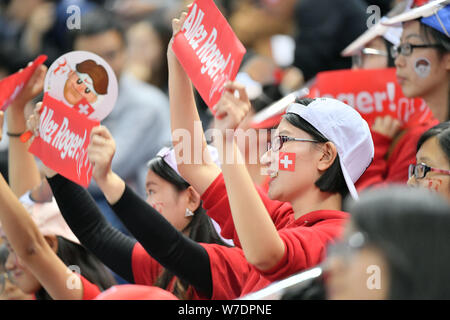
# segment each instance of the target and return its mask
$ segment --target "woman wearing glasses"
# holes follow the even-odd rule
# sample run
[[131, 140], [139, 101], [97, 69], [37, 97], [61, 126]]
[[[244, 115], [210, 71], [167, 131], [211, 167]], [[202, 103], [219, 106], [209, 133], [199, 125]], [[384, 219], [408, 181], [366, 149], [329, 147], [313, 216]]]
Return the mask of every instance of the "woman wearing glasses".
[[450, 120], [432, 128], [424, 133], [419, 140], [417, 147], [416, 164], [411, 164], [409, 168], [409, 177], [408, 184], [412, 186], [418, 186], [431, 189], [439, 193], [450, 202]]
[[[402, 129], [402, 123], [390, 116], [378, 116], [370, 128], [375, 147], [375, 154], [374, 161], [357, 183], [358, 190], [362, 190], [368, 187], [383, 185], [389, 183], [406, 183], [408, 179], [407, 172], [408, 164], [414, 161], [417, 142], [421, 134], [439, 122], [435, 119], [431, 119], [411, 128]], [[384, 18], [376, 25], [368, 30], [345, 49], [342, 54], [346, 56], [353, 55], [353, 69], [377, 69], [395, 67], [393, 55], [396, 56], [396, 51], [391, 48], [399, 44], [402, 28], [396, 25], [390, 27], [383, 25], [383, 21], [402, 13], [409, 9], [411, 1], [407, 0], [401, 2]]]
[[450, 206], [438, 195], [421, 190], [398, 186], [369, 191], [361, 196], [360, 201], [348, 203], [344, 206], [351, 214], [351, 221], [346, 227], [343, 241], [330, 247], [324, 267], [326, 271], [326, 288], [328, 299], [341, 300], [383, 300], [450, 299], [450, 274], [447, 269], [450, 262]]
[[410, 98], [417, 97], [423, 98], [432, 111], [435, 117], [441, 122], [450, 120], [450, 17], [450, 5], [438, 5], [439, 1], [434, 1], [435, 7], [431, 4], [425, 5], [392, 19], [388, 23], [396, 23], [403, 22], [403, 31], [400, 45], [392, 50], [397, 71], [397, 77], [405, 96]]

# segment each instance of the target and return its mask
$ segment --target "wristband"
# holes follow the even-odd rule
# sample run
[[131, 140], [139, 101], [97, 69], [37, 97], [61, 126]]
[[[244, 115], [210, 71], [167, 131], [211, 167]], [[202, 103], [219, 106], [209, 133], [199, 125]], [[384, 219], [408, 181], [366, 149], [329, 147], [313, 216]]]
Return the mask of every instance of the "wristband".
[[7, 132], [7, 136], [10, 137], [17, 137], [15, 138], [21, 137], [21, 136], [23, 133], [24, 132], [20, 133], [13, 133]]

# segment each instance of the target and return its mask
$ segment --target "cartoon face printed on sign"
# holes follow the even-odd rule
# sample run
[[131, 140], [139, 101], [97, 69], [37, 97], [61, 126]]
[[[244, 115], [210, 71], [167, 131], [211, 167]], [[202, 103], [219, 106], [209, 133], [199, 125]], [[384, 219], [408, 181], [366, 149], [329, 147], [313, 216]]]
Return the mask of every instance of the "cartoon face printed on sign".
[[108, 84], [108, 75], [104, 67], [91, 60], [86, 60], [76, 65], [76, 70], [70, 71], [64, 87], [64, 97], [70, 104], [74, 105], [84, 98], [92, 105], [99, 100], [99, 96], [107, 94]]
[[54, 62], [50, 68], [45, 81], [45, 91], [54, 98], [62, 101], [68, 106], [74, 108], [91, 119], [102, 120], [109, 114], [113, 107], [117, 98], [118, 85], [114, 73], [110, 67], [103, 59], [96, 55], [88, 52], [79, 51], [75, 51], [64, 55]]

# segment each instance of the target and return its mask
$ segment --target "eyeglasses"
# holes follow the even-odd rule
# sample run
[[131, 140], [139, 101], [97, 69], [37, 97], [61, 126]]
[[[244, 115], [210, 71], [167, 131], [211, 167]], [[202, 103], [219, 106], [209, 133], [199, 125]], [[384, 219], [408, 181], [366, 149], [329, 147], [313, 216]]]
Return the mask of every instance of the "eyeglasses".
[[410, 56], [415, 48], [439, 48], [443, 46], [439, 44], [433, 44], [415, 45], [408, 43], [404, 43], [397, 46], [395, 46], [391, 47], [390, 51], [391, 55], [394, 59], [398, 57], [399, 53], [400, 54], [404, 56]]
[[282, 147], [285, 142], [290, 141], [306, 142], [319, 143], [319, 141], [310, 139], [306, 139], [296, 138], [285, 136], [276, 136], [272, 141], [272, 143], [269, 142], [268, 145], [268, 150], [272, 150], [274, 152], [279, 151]]
[[367, 243], [367, 236], [364, 232], [357, 231], [348, 237], [348, 240], [338, 242], [334, 244], [329, 245], [327, 249], [327, 257], [341, 257], [347, 261], [351, 259], [355, 253], [364, 247]]
[[410, 164], [408, 170], [408, 175], [409, 179], [413, 176], [417, 179], [423, 179], [429, 171], [441, 173], [443, 174], [450, 175], [450, 170], [447, 170], [439, 169], [427, 166], [426, 164], [420, 163], [421, 164], [413, 165], [415, 164]]
[[361, 68], [363, 64], [364, 56], [367, 55], [376, 55], [388, 57], [388, 53], [384, 51], [376, 49], [370, 48], [364, 48], [361, 50], [356, 54], [352, 56], [352, 63], [354, 67]]

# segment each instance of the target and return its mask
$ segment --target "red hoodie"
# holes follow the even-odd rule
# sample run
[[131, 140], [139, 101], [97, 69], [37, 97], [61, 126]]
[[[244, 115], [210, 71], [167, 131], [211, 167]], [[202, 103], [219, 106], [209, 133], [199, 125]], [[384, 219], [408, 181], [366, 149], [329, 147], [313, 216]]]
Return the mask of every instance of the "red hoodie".
[[233, 299], [265, 287], [273, 281], [280, 280], [300, 271], [313, 267], [320, 263], [325, 257], [326, 246], [340, 236], [349, 215], [345, 212], [333, 210], [323, 210], [311, 212], [295, 219], [291, 204], [271, 200], [258, 186], [257, 189], [285, 245], [285, 253], [279, 263], [270, 270], [263, 271], [256, 268], [247, 262], [243, 252], [240, 248], [240, 243], [233, 222], [224, 180], [221, 173], [202, 196], [203, 204], [209, 216], [218, 222], [222, 229], [221, 234], [226, 238], [232, 238], [237, 248], [228, 248], [218, 245], [203, 245], [209, 254], [213, 284], [213, 294], [212, 299]]
[[388, 159], [386, 157], [392, 142], [392, 139], [376, 132], [372, 132], [372, 136], [375, 148], [375, 153], [373, 162], [366, 171], [356, 183], [357, 190], [361, 191], [368, 187], [375, 186], [383, 186], [390, 183], [394, 183], [405, 184], [408, 179], [408, 165], [416, 163], [416, 153], [417, 143], [421, 135], [426, 131], [440, 122], [434, 119], [417, 127], [409, 128], [406, 132], [399, 140]]

